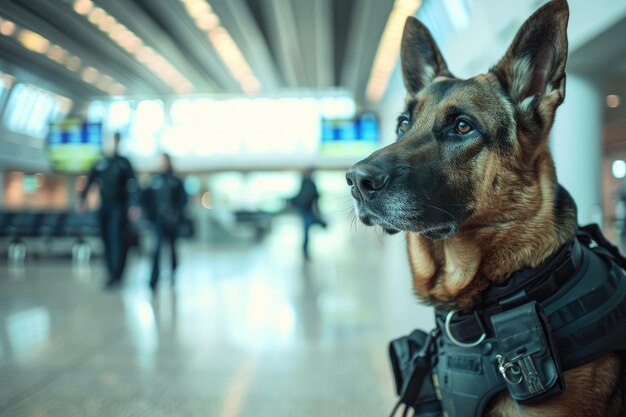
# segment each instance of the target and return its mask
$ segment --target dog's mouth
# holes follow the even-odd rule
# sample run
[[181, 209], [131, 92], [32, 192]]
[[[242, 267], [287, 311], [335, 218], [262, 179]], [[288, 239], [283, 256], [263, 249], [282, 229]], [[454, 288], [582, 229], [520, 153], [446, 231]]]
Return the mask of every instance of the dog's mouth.
[[391, 235], [399, 233], [401, 231], [419, 233], [433, 240], [437, 240], [449, 238], [457, 232], [459, 228], [458, 222], [450, 220], [441, 222], [426, 221], [421, 212], [412, 213], [405, 215], [395, 212], [393, 216], [382, 215], [361, 202], [355, 199], [354, 204], [355, 211], [360, 221], [367, 226], [378, 226], [382, 228], [384, 232]]
[[359, 213], [358, 216], [360, 221], [367, 226], [380, 226], [384, 232], [390, 235], [396, 234], [400, 232], [401, 230], [391, 225], [379, 218], [371, 215], [363, 213]]

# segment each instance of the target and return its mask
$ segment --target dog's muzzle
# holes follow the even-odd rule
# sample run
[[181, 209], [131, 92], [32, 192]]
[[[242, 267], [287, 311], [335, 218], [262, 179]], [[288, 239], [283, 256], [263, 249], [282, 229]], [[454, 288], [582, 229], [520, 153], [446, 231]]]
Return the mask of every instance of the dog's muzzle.
[[351, 192], [353, 197], [358, 200], [370, 201], [376, 198], [383, 190], [386, 186], [390, 177], [384, 168], [375, 165], [370, 163], [363, 163], [361, 162], [356, 164], [347, 172], [346, 177], [347, 184], [351, 187]]

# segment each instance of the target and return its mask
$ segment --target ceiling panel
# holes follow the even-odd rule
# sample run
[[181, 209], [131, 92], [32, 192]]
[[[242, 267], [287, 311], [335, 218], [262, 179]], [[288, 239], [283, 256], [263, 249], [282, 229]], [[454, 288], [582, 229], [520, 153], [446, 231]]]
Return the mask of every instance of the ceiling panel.
[[[360, 100], [369, 75], [374, 54], [393, 1], [384, 0], [214, 0], [209, 2], [211, 11], [217, 14], [219, 22], [232, 38], [253, 73], [260, 82], [262, 92], [278, 92], [287, 89], [306, 89], [346, 87]], [[93, 0], [93, 7], [100, 7], [173, 65], [178, 72], [190, 80], [196, 93], [241, 93], [242, 89], [205, 32], [198, 28], [180, 0]], [[81, 56], [99, 71], [108, 73], [126, 87], [129, 95], [174, 95], [173, 87], [113, 41], [85, 17], [74, 11], [75, 0], [3, 0], [2, 14]], [[77, 90], [89, 96], [102, 96], [104, 92], [84, 82], [80, 77], [53, 63], [37, 66], [38, 72], [53, 79], [57, 77], [66, 85], [73, 83]], [[4, 40], [0, 45], [0, 56], [5, 62], [13, 60], [15, 65], [28, 67], [30, 63], [41, 63], [44, 57], [25, 49], [20, 51], [17, 43]]]

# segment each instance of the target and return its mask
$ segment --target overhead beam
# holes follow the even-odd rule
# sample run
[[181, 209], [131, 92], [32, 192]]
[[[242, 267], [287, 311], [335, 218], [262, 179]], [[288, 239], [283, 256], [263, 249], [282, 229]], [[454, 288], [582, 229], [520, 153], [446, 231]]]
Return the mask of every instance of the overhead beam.
[[315, 42], [316, 70], [316, 86], [324, 88], [332, 87], [334, 84], [334, 58], [333, 49], [334, 45], [333, 41], [334, 37], [333, 28], [333, 16], [331, 0], [317, 0], [313, 2], [315, 7], [314, 12], [314, 19], [316, 23]]
[[230, 91], [237, 90], [239, 86], [228, 72], [227, 68], [217, 55], [207, 38], [206, 33], [198, 29], [180, 1], [164, 0], [136, 0], [144, 7], [150, 7], [154, 15], [170, 34], [176, 46], [197, 69], [202, 75], [207, 85], [203, 89], [198, 86], [201, 92], [208, 93]]
[[355, 9], [348, 39], [348, 47], [346, 51], [341, 78], [341, 85], [355, 92], [355, 99], [359, 102], [364, 102], [364, 94], [371, 70], [376, 51], [388, 17], [393, 7], [393, 1], [366, 0], [355, 1]]
[[228, 28], [231, 29], [231, 35], [248, 61], [251, 68], [261, 83], [263, 91], [275, 91], [282, 88], [283, 84], [278, 75], [277, 68], [265, 39], [248, 5], [242, 0], [230, 0], [225, 2], [230, 10], [230, 16], [233, 24]]
[[99, 0], [99, 4], [113, 16], [124, 23], [127, 27], [138, 35], [146, 44], [154, 49], [165, 58], [193, 84], [196, 91], [216, 88], [195, 68], [168, 34], [151, 19], [144, 11], [144, 10], [128, 0]]
[[[101, 35], [94, 33], [97, 29], [91, 27], [91, 25], [72, 11], [70, 3], [65, 7], [56, 7], [46, 0], [32, 0], [23, 4], [10, 1], [3, 5], [2, 15], [10, 18], [23, 27], [35, 31], [50, 41], [66, 49], [71, 53], [80, 57], [83, 62], [112, 77], [127, 88], [129, 94], [144, 92], [149, 94], [166, 92], [165, 86], [144, 67], [119, 50]], [[52, 66], [58, 67], [58, 73], [65, 73], [79, 83], [83, 83], [78, 73], [72, 72], [57, 64], [51, 62]], [[46, 15], [57, 22], [57, 26], [51, 24], [32, 11], [30, 7], [37, 7], [40, 12], [47, 11]], [[67, 26], [73, 30], [62, 31], [58, 28]], [[98, 95], [105, 95], [102, 91]]]
[[283, 73], [287, 87], [292, 88], [299, 88], [305, 84], [305, 76], [304, 65], [301, 53], [299, 42], [298, 32], [296, 28], [295, 19], [292, 5], [290, 0], [267, 0], [267, 7], [263, 9], [267, 20], [269, 31], [269, 35], [277, 53], [279, 64]]

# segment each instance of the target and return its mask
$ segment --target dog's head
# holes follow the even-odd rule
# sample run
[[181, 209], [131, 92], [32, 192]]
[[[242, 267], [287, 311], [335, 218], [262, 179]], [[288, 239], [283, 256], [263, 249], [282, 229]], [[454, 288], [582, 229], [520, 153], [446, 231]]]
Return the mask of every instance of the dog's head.
[[[406, 21], [401, 48], [401, 61], [404, 83], [408, 92], [405, 111], [398, 117], [396, 142], [377, 151], [351, 168], [346, 175], [358, 217], [367, 225], [378, 225], [388, 232], [408, 231], [420, 233], [432, 239], [448, 238], [467, 225], [508, 221], [517, 205], [526, 206], [524, 187], [536, 187], [539, 162], [550, 158], [547, 143], [556, 108], [562, 103], [565, 93], [565, 69], [567, 54], [567, 24], [569, 12], [566, 0], [553, 0], [542, 7], [523, 24], [502, 60], [487, 73], [463, 81], [452, 76], [440, 51], [426, 27], [412, 16]], [[553, 172], [544, 181], [556, 182]]]

